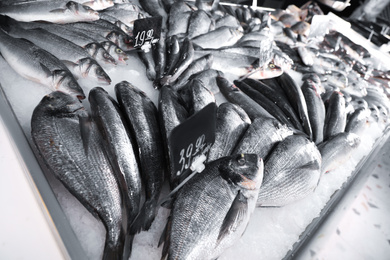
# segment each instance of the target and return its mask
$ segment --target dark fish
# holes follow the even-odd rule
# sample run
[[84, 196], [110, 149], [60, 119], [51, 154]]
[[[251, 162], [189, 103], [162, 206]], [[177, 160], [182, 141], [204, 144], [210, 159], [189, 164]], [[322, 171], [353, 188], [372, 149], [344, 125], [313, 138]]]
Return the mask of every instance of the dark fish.
[[149, 1], [139, 1], [139, 3], [146, 12], [153, 16], [161, 16], [163, 19], [162, 23], [162, 27], [165, 28], [168, 17], [168, 15], [165, 10], [163, 4], [161, 0], [151, 0]]
[[310, 79], [305, 79], [301, 88], [307, 105], [308, 114], [313, 135], [313, 141], [316, 145], [322, 142], [324, 138], [324, 130], [325, 116], [326, 112], [325, 110], [325, 106], [321, 97], [321, 88], [319, 84], [314, 82]]
[[208, 69], [208, 70], [201, 71], [190, 76], [189, 80], [193, 80], [194, 79], [198, 80], [203, 83], [204, 86], [207, 86], [214, 95], [219, 92], [219, 89], [217, 84], [216, 79], [218, 76], [222, 77], [224, 76], [222, 72], [217, 70], [212, 69]]
[[179, 91], [179, 93], [185, 103], [188, 112], [190, 116], [198, 112], [210, 103], [215, 103], [215, 98], [213, 94], [201, 81], [195, 79], [190, 81], [189, 81], [187, 85]]
[[276, 146], [266, 160], [264, 166], [264, 177], [257, 202], [257, 206], [268, 206], [277, 207], [286, 205], [304, 198], [310, 195], [317, 186], [320, 177], [321, 167], [321, 155], [315, 144], [302, 135], [290, 135], [280, 142]]
[[219, 88], [221, 92], [228, 101], [233, 103], [243, 108], [250, 118], [253, 120], [258, 117], [274, 118], [265, 109], [244, 93], [232, 83], [227, 80], [226, 78], [222, 77], [217, 77], [217, 83]]
[[85, 95], [83, 91], [70, 71], [60, 60], [45, 50], [24, 39], [13, 38], [0, 29], [0, 51], [2, 56], [7, 62], [17, 73], [23, 77], [41, 84], [55, 91], [56, 90], [84, 99]]
[[104, 150], [96, 124], [92, 120], [88, 127], [89, 139], [87, 147], [82, 135], [84, 125], [80, 124], [80, 119], [88, 116], [81, 103], [75, 98], [60, 92], [53, 92], [44, 97], [34, 110], [31, 121], [31, 131], [32, 139], [43, 163], [54, 176], [61, 181], [68, 190], [96, 217], [102, 221], [107, 231], [103, 259], [121, 259], [123, 248], [122, 211], [122, 203], [121, 194], [114, 174]]
[[283, 124], [284, 124], [290, 127], [294, 127], [282, 110], [272, 101], [260, 92], [256, 90], [244, 82], [242, 81], [235, 80], [234, 83], [237, 87], [266, 110], [270, 114], [276, 119]]
[[154, 84], [154, 88], [160, 88], [160, 79], [164, 76], [167, 59], [166, 55], [167, 57], [166, 51], [167, 53], [166, 44], [166, 31], [162, 31], [160, 35], [160, 39], [156, 45], [154, 45], [153, 52], [154, 61], [155, 65], [156, 77]]
[[324, 140], [326, 140], [332, 136], [345, 131], [346, 121], [345, 100], [342, 93], [335, 90], [330, 97], [328, 107], [327, 105], [326, 113], [324, 129]]
[[161, 80], [161, 84], [164, 85], [169, 85], [175, 82], [178, 78], [188, 67], [192, 62], [194, 57], [194, 50], [192, 42], [187, 38], [186, 38], [183, 43], [180, 49], [180, 55], [176, 63], [171, 69], [166, 76], [164, 76]]
[[226, 248], [231, 246], [241, 237], [244, 232], [255, 206], [255, 202], [262, 179], [263, 165], [262, 160], [253, 154], [242, 154], [225, 157], [207, 164], [206, 169], [192, 178], [178, 191], [167, 227], [162, 259], [217, 259]]
[[294, 128], [299, 129], [297, 130], [303, 131], [303, 129], [299, 119], [296, 113], [289, 102], [287, 98], [284, 94], [283, 90], [278, 87], [272, 87], [266, 84], [261, 81], [248, 78], [243, 81], [256, 90], [260, 92], [278, 106], [292, 123]]
[[148, 51], [138, 50], [137, 52], [138, 56], [144, 65], [145, 65], [146, 73], [147, 78], [151, 81], [155, 81], [156, 79], [156, 67], [152, 51]]
[[123, 81], [115, 85], [115, 90], [117, 99], [131, 133], [135, 136], [135, 140], [139, 158], [139, 167], [143, 184], [144, 184], [146, 198], [138, 216], [132, 225], [133, 233], [149, 229], [155, 217], [157, 208], [157, 202], [160, 194], [164, 179], [164, 157], [162, 148], [163, 143], [157, 117], [157, 109], [154, 104], [144, 92], [126, 81]]
[[209, 151], [207, 161], [210, 162], [219, 159], [219, 158], [231, 155], [234, 148], [239, 141], [242, 137], [248, 127], [252, 123], [245, 111], [240, 107], [234, 104], [226, 102], [218, 106], [217, 112], [215, 140]]
[[173, 171], [173, 163], [170, 158], [170, 147], [169, 138], [172, 130], [187, 119], [189, 115], [183, 104], [184, 103], [180, 96], [169, 87], [164, 85], [160, 90], [159, 96], [158, 111], [160, 128], [163, 138], [164, 147], [167, 165], [167, 172], [169, 177], [171, 188], [173, 188], [176, 184], [176, 175]]
[[311, 125], [309, 119], [308, 113], [307, 106], [304, 96], [301, 89], [291, 77], [288, 73], [284, 73], [276, 79], [280, 86], [283, 90], [288, 98], [290, 103], [298, 114], [301, 121], [302, 126], [306, 134], [312, 139], [312, 132]]
[[187, 83], [189, 78], [194, 74], [207, 69], [210, 69], [212, 65], [213, 61], [213, 56], [212, 54], [208, 54], [195, 60], [188, 66], [186, 70], [184, 70], [178, 78], [176, 82], [172, 85], [172, 88], [177, 91], [181, 89]]
[[335, 135], [326, 141], [317, 146], [321, 154], [322, 158], [322, 162], [321, 173], [323, 174], [333, 170], [343, 165], [347, 161], [348, 161], [351, 156], [352, 152], [358, 148], [360, 144], [361, 140], [358, 135], [353, 133], [344, 132]]
[[167, 38], [166, 43], [167, 54], [166, 55], [166, 64], [164, 76], [167, 73], [168, 75], [172, 73], [176, 64], [180, 57], [180, 44], [176, 35]]
[[253, 153], [257, 154], [261, 158], [266, 159], [269, 154], [272, 150], [276, 144], [283, 140], [288, 136], [293, 135], [293, 130], [282, 124], [278, 121], [272, 118], [262, 119], [264, 118], [256, 118], [248, 128], [239, 142], [234, 149], [233, 154], [242, 153]]
[[304, 21], [300, 21], [294, 24], [290, 27], [293, 32], [300, 35], [308, 35], [308, 33], [310, 29], [310, 24], [308, 22]]

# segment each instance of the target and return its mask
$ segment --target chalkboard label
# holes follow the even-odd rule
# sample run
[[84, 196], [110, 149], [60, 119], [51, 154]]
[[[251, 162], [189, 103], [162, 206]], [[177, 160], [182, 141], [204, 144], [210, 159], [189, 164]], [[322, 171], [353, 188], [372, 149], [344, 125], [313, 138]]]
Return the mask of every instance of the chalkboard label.
[[140, 48], [148, 52], [152, 45], [153, 44], [157, 43], [160, 37], [161, 31], [162, 21], [162, 17], [153, 17], [135, 20], [134, 23], [133, 38], [134, 36], [134, 48]]

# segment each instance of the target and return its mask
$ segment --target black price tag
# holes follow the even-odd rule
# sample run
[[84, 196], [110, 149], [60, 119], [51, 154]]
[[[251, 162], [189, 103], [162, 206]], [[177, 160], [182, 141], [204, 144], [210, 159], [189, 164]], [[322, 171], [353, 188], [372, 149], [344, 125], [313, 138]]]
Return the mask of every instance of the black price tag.
[[169, 138], [171, 157], [174, 161], [174, 171], [178, 177], [191, 166], [193, 159], [203, 154], [206, 154], [215, 140], [216, 118], [216, 103], [210, 103], [201, 110], [173, 129]]
[[134, 48], [148, 49], [150, 48], [152, 44], [157, 43], [160, 37], [161, 31], [162, 22], [162, 18], [163, 17], [159, 16], [157, 17], [153, 17], [141, 19], [138, 19], [134, 21], [134, 27], [133, 31], [134, 39]]

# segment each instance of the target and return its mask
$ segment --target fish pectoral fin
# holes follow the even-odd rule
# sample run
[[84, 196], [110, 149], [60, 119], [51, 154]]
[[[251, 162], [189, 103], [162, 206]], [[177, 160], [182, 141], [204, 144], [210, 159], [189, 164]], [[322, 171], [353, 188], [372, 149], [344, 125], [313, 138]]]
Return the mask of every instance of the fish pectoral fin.
[[42, 70], [46, 75], [48, 77], [52, 76], [52, 73], [49, 68], [48, 68], [44, 65], [45, 64], [39, 63]]
[[236, 230], [238, 226], [244, 219], [247, 214], [248, 208], [247, 198], [239, 191], [238, 192], [228, 212], [227, 213], [221, 226], [220, 232], [218, 236], [218, 242], [217, 246], [224, 238], [224, 237], [230, 234]]
[[84, 151], [87, 157], [88, 157], [88, 153], [89, 141], [91, 134], [91, 125], [92, 119], [90, 116], [84, 117], [86, 116], [79, 116], [79, 121], [81, 137], [82, 137]]
[[65, 11], [68, 9], [59, 8], [58, 9], [54, 9], [48, 12], [52, 13], [56, 13], [60, 14], [65, 13]]

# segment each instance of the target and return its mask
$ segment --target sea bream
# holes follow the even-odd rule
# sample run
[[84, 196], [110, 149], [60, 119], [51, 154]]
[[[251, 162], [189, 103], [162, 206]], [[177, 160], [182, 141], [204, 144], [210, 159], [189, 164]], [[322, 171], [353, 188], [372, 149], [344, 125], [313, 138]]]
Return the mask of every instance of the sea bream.
[[158, 120], [157, 108], [147, 95], [135, 86], [128, 82], [123, 81], [115, 85], [115, 91], [117, 99], [129, 129], [135, 140], [139, 158], [139, 167], [145, 191], [145, 201], [137, 217], [132, 226], [132, 233], [149, 229], [157, 213], [157, 204], [164, 180], [164, 156], [162, 147], [163, 145], [162, 137]]
[[[106, 240], [102, 259], [121, 259], [123, 250], [122, 207], [122, 197], [114, 173], [104, 151], [99, 132], [95, 123], [91, 121], [87, 124], [80, 124], [81, 118], [88, 118], [88, 114], [78, 99], [59, 91], [44, 96], [33, 112], [31, 120], [31, 133], [32, 139], [39, 156], [39, 162], [67, 188], [81, 203], [90, 213], [102, 221], [106, 229]], [[88, 143], [83, 140], [82, 132], [89, 132], [89, 137]]]
[[73, 1], [36, 1], [30, 2], [26, 1], [28, 2], [9, 4], [11, 5], [2, 5], [0, 9], [0, 14], [9, 16], [16, 20], [24, 22], [41, 21], [56, 23], [73, 23], [83, 21], [89, 21], [98, 20], [99, 16], [98, 12], [94, 10], [87, 6], [78, 3]]
[[173, 206], [166, 229], [161, 239], [165, 238], [162, 259], [176, 259], [197, 260], [216, 259], [228, 248], [232, 246], [243, 234], [249, 221], [251, 214], [254, 210], [256, 201], [263, 175], [263, 162], [256, 154], [239, 154], [221, 158], [207, 164], [205, 169], [189, 180], [175, 195]]
[[37, 82], [53, 90], [58, 90], [74, 96], [76, 96], [82, 99], [85, 98], [85, 94], [68, 68], [57, 58], [45, 50], [24, 39], [13, 38], [0, 29], [0, 51], [2, 56], [15, 71], [24, 78]]
[[219, 48], [233, 45], [242, 37], [243, 33], [238, 30], [237, 29], [225, 26], [223, 26], [216, 29], [203, 34], [197, 36], [193, 38], [192, 39], [193, 44], [196, 45], [200, 46], [202, 48], [212, 48], [217, 49]]

